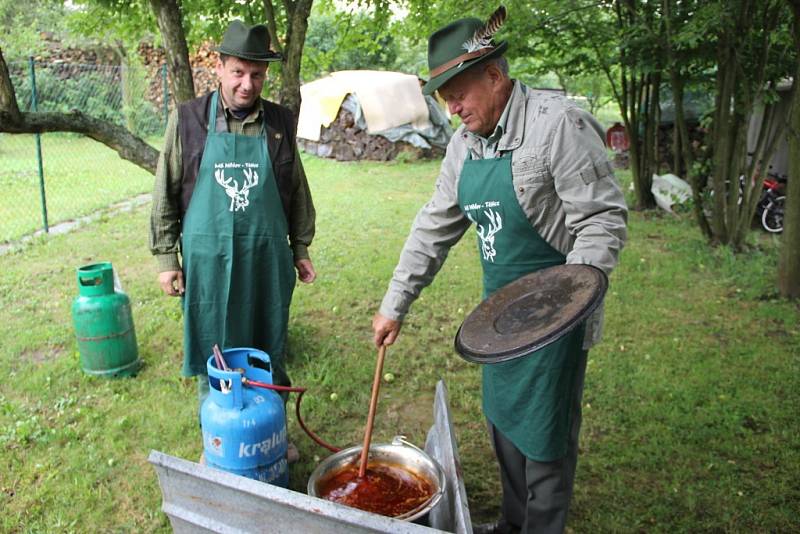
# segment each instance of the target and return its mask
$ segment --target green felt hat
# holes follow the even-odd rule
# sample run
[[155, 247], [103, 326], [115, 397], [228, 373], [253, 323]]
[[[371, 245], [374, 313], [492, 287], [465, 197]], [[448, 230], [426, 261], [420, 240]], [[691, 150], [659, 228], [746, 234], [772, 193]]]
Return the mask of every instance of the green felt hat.
[[282, 55], [270, 50], [270, 39], [267, 27], [263, 24], [248, 26], [238, 19], [232, 21], [224, 33], [222, 42], [216, 49], [219, 53], [251, 61], [268, 62], [282, 60]]
[[428, 61], [431, 79], [423, 86], [422, 92], [426, 95], [432, 94], [450, 79], [476, 64], [501, 55], [508, 47], [507, 40], [495, 45], [491, 39], [492, 35], [502, 26], [506, 16], [505, 7], [501, 5], [492, 15], [485, 24], [477, 18], [466, 18], [458, 20], [433, 33], [429, 38], [428, 51]]

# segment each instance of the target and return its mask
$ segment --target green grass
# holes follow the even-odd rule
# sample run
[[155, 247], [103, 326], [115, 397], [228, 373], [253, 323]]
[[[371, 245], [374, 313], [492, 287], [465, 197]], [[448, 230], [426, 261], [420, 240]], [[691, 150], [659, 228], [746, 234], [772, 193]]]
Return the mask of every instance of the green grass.
[[[581, 453], [569, 527], [576, 532], [787, 532], [795, 529], [800, 508], [800, 431], [797, 414], [799, 403], [800, 308], [775, 297], [777, 239], [754, 232], [751, 253], [739, 256], [707, 247], [690, 220], [654, 213], [631, 213], [629, 242], [607, 295], [605, 340], [591, 351], [586, 380]], [[195, 461], [201, 452], [194, 382], [179, 378], [182, 331], [179, 301], [161, 296], [146, 244], [147, 207], [90, 225], [68, 235], [36, 240], [20, 252], [0, 257], [0, 376], [4, 377], [0, 395], [0, 532], [169, 531], [154, 470], [145, 461], [151, 448]], [[380, 301], [415, 213], [431, 192], [439, 162], [406, 164], [336, 163], [308, 157], [306, 165], [318, 211], [318, 233], [311, 252], [320, 278], [312, 285], [297, 288], [291, 314], [289, 370], [295, 384], [309, 387], [302, 409], [309, 425], [326, 440], [341, 447], [361, 442], [376, 354], [371, 344], [371, 318]], [[382, 385], [374, 441], [384, 442], [400, 432], [421, 446], [430, 423], [435, 382], [443, 378], [447, 384], [473, 518], [481, 522], [498, 513], [499, 484], [481, 413], [479, 369], [455, 356], [451, 343], [458, 325], [479, 300], [481, 280], [472, 232], [453, 251], [438, 278], [414, 306], [398, 342], [388, 350], [385, 369], [397, 378]], [[143, 369], [137, 378], [113, 381], [92, 378], [80, 372], [69, 308], [76, 293], [75, 267], [99, 260], [113, 261], [132, 304]], [[290, 432], [304, 460], [292, 470], [291, 487], [302, 492], [312, 468], [329, 453], [303, 435], [290, 414]]]
[[[131, 163], [120, 159], [116, 152], [90, 138], [69, 134], [43, 134], [41, 144], [48, 222], [51, 227], [60, 222], [86, 215], [115, 203], [152, 190], [153, 175]], [[0, 182], [4, 192], [4, 200], [0, 209], [0, 243], [14, 240], [43, 228], [43, 219], [35, 135], [2, 135], [0, 139]]]

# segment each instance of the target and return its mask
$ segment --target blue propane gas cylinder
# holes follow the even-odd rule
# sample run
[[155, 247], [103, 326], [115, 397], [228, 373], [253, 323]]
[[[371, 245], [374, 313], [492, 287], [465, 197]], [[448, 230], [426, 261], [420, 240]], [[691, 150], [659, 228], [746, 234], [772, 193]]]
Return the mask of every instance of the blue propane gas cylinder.
[[227, 372], [217, 368], [212, 354], [207, 363], [210, 391], [201, 408], [201, 422], [206, 464], [212, 467], [282, 487], [288, 487], [288, 467], [286, 456], [288, 446], [284, 404], [277, 392], [261, 388], [243, 387], [242, 374], [249, 379], [271, 384], [270, 358], [265, 352], [250, 348], [234, 348], [223, 351], [223, 356], [231, 371]]

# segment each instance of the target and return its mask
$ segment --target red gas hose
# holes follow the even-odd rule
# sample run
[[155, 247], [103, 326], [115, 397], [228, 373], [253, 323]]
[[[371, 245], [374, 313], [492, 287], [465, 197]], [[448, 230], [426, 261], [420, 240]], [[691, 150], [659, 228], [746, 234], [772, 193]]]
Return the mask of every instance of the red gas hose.
[[292, 387], [269, 384], [249, 379], [243, 376], [242, 379], [244, 385], [257, 387], [279, 391], [293, 392], [298, 393], [296, 401], [296, 414], [298, 422], [301, 427], [307, 434], [307, 435], [319, 445], [335, 453], [340, 451], [341, 449], [330, 445], [325, 442], [306, 426], [301, 416], [300, 408], [301, 400], [307, 388], [299, 387]]

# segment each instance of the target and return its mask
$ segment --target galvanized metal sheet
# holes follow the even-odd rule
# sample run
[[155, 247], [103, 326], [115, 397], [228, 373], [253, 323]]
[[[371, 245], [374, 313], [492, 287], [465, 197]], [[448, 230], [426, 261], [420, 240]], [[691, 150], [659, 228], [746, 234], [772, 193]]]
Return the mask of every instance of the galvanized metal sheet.
[[447, 487], [442, 498], [437, 506], [430, 511], [428, 518], [431, 527], [459, 534], [472, 534], [472, 528], [465, 486], [449, 407], [448, 394], [445, 382], [441, 380], [437, 383], [433, 410], [434, 424], [428, 432], [425, 449], [428, 454], [437, 460], [444, 470]]
[[169, 517], [175, 533], [214, 532], [260, 533], [279, 533], [294, 532], [308, 534], [390, 533], [409, 534], [424, 534], [438, 531], [427, 527], [357, 510], [293, 491], [235, 475], [152, 450], [149, 459], [157, 471], [163, 498], [162, 509]]
[[456, 335], [454, 344], [457, 352], [466, 360], [476, 363], [496, 363], [524, 356], [542, 348], [562, 337], [584, 321], [600, 304], [608, 285], [607, 278], [603, 271], [588, 265], [570, 264], [556, 266], [538, 271], [522, 277], [498, 290], [476, 307], [463, 322]]

